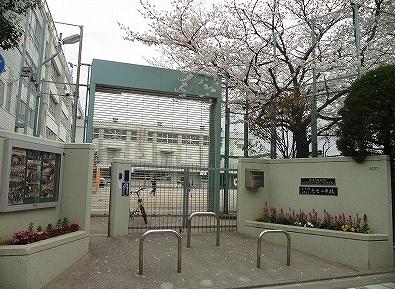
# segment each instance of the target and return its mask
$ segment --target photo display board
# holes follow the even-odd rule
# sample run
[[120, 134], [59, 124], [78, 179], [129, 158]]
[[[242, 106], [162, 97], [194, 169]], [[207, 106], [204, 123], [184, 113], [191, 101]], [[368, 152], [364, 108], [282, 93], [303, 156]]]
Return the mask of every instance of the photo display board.
[[3, 170], [2, 187], [6, 197], [2, 193], [0, 208], [1, 211], [9, 211], [29, 209], [55, 206], [58, 200], [60, 176], [61, 152], [57, 149], [49, 151], [43, 147], [37, 146], [34, 148], [28, 148], [12, 143], [5, 152], [3, 164]]

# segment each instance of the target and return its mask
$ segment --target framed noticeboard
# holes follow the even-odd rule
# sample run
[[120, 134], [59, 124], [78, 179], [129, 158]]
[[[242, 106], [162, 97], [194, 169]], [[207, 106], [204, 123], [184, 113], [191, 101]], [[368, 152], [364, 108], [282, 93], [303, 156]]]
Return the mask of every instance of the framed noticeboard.
[[61, 148], [8, 139], [5, 143], [3, 159], [1, 190], [0, 195], [0, 211], [2, 212], [43, 208], [56, 206], [58, 201], [60, 177], [63, 149]]

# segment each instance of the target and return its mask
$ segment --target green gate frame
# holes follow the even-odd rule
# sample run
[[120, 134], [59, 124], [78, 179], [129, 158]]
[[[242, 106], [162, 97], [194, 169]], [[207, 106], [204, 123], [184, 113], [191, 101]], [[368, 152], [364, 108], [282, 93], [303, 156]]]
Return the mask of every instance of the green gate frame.
[[209, 175], [208, 206], [209, 210], [218, 213], [219, 211], [220, 187], [221, 133], [221, 80], [201, 74], [196, 74], [192, 75], [180, 71], [155, 67], [123, 63], [97, 59], [93, 59], [91, 67], [91, 77], [89, 87], [89, 96], [87, 106], [87, 113], [84, 124], [84, 142], [91, 142], [93, 133], [93, 123], [95, 96], [96, 92], [107, 92], [111, 93], [128, 92], [176, 98], [190, 99], [210, 102], [210, 120], [209, 133], [210, 137], [209, 152], [209, 166], [211, 169]]

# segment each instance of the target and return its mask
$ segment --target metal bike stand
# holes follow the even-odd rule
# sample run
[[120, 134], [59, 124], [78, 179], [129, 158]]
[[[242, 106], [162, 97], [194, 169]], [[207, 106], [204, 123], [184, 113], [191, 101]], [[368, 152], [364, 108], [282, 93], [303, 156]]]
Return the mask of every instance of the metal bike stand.
[[262, 239], [265, 234], [272, 233], [281, 233], [286, 235], [287, 239], [287, 266], [290, 266], [290, 260], [291, 242], [291, 238], [289, 233], [283, 230], [266, 230], [262, 232], [261, 232], [258, 238], [257, 249], [257, 268], [260, 268], [261, 260], [261, 247]]
[[173, 234], [177, 237], [178, 241], [178, 263], [177, 272], [181, 274], [181, 262], [182, 246], [181, 235], [177, 232], [174, 230], [168, 229], [164, 229], [162, 230], [150, 230], [146, 232], [140, 237], [139, 248], [139, 273], [137, 274], [142, 275], [143, 273], [143, 247], [145, 238], [149, 235], [154, 234], [164, 234], [169, 233]]
[[212, 212], [195, 212], [190, 215], [188, 219], [187, 232], [187, 248], [190, 248], [191, 230], [191, 221], [193, 217], [198, 216], [213, 216], [216, 218], [217, 222], [217, 231], [216, 242], [216, 246], [219, 246], [220, 234], [220, 219], [218, 215], [216, 213]]

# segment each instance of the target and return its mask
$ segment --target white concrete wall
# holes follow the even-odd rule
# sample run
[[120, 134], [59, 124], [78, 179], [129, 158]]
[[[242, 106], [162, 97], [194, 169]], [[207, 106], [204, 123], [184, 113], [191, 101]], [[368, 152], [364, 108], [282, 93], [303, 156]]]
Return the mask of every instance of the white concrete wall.
[[64, 153], [60, 183], [58, 203], [56, 207], [9, 212], [0, 213], [0, 242], [11, 238], [16, 231], [25, 230], [30, 222], [34, 223], [35, 228], [40, 224], [44, 229], [48, 223], [56, 224], [57, 219], [67, 217], [71, 221], [79, 224], [82, 230], [89, 231], [89, 216], [90, 196], [93, 168], [93, 148], [91, 144], [66, 144], [28, 136], [22, 134], [12, 133], [0, 130], [0, 170], [0, 177], [3, 172], [4, 141], [8, 138], [16, 140], [60, 148], [64, 149]]
[[[262, 214], [265, 201], [277, 208], [301, 210], [308, 211], [315, 209], [322, 214], [324, 209], [333, 214], [345, 213], [354, 216], [358, 212], [361, 216], [367, 213], [369, 226], [376, 233], [388, 234], [392, 243], [392, 214], [389, 158], [385, 156], [371, 156], [364, 163], [358, 164], [350, 158], [341, 157], [331, 158], [326, 158], [279, 160], [249, 159], [241, 159], [239, 167], [238, 210], [238, 230], [243, 232], [244, 220], [257, 220]], [[299, 195], [300, 180], [304, 177], [329, 178], [335, 178], [339, 196]], [[244, 180], [244, 172], [245, 168], [256, 168], [265, 171], [265, 187], [256, 191], [246, 190]]]
[[[350, 158], [345, 157], [283, 160], [245, 159], [240, 160], [238, 176], [238, 195], [237, 228], [239, 232], [256, 236], [265, 229], [286, 229], [291, 235], [293, 248], [324, 258], [355, 267], [364, 268], [375, 268], [392, 266], [393, 262], [392, 251], [393, 244], [392, 211], [389, 157], [385, 156], [371, 156], [364, 163], [358, 164]], [[333, 214], [351, 214], [354, 219], [356, 212], [362, 217], [365, 212], [368, 217], [368, 224], [375, 234], [366, 236], [352, 237], [357, 234], [329, 231], [326, 235], [322, 230], [247, 221], [255, 221], [262, 215], [265, 202], [278, 209], [282, 208], [287, 212], [289, 208], [308, 212], [315, 208], [322, 218], [324, 209]], [[335, 178], [338, 196], [313, 195], [299, 195], [299, 189], [301, 178]], [[253, 190], [245, 189], [245, 169], [258, 169], [264, 171], [265, 177], [264, 188]], [[264, 239], [276, 242], [285, 243], [279, 236], [271, 235]]]

